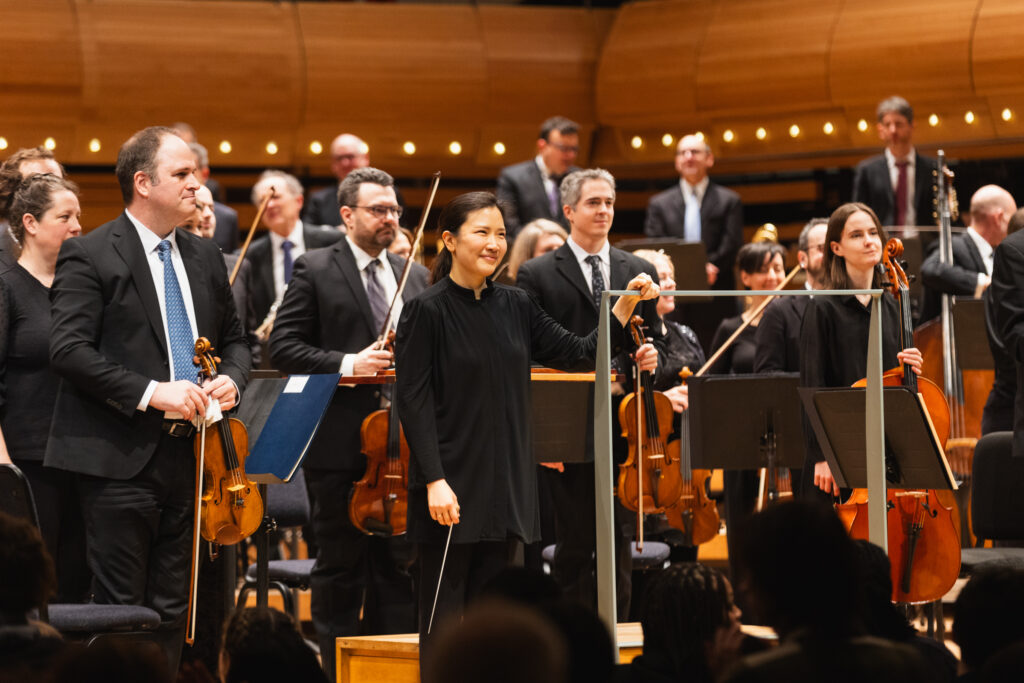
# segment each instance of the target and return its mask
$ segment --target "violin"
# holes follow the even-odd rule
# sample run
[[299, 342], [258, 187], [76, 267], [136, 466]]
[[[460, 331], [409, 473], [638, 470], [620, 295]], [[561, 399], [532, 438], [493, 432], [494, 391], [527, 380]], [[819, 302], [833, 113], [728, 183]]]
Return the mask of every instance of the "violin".
[[[891, 489], [887, 489], [887, 518], [888, 550], [891, 566], [894, 602], [915, 604], [939, 600], [951, 589], [960, 573], [960, 526], [959, 513], [951, 491]], [[940, 444], [945, 444], [950, 424], [949, 408], [943, 393], [935, 384], [902, 366], [883, 373], [883, 386], [904, 386], [918, 395], [928, 414]], [[912, 340], [908, 278], [897, 260], [904, 250], [901, 241], [893, 237], [885, 246], [883, 262], [891, 289], [900, 305], [901, 348], [912, 347]], [[855, 489], [847, 501], [837, 506], [837, 511], [853, 538], [868, 539], [867, 490]], [[866, 387], [866, 378], [854, 383], [854, 387]]]
[[[678, 444], [680, 477], [682, 482], [682, 494], [677, 502], [665, 510], [666, 519], [671, 526], [683, 532], [687, 545], [695, 546], [708, 542], [718, 535], [720, 527], [720, 519], [717, 506], [708, 496], [708, 481], [712, 475], [710, 470], [692, 468], [692, 455], [689, 434], [689, 411], [683, 411], [680, 416], [679, 439], [670, 442], [670, 447], [674, 444]], [[680, 378], [684, 381], [694, 374], [687, 366], [680, 371]]]
[[[349, 516], [354, 526], [365, 534], [384, 537], [404, 534], [406, 530], [408, 475], [410, 450], [402, 429], [396, 406], [393, 401], [389, 407], [370, 413], [364, 420], [360, 429], [362, 451], [368, 462], [362, 478], [353, 485], [349, 500]], [[394, 320], [395, 306], [405, 288], [414, 259], [408, 258], [404, 267], [377, 341], [378, 345], [394, 353]], [[417, 252], [440, 179], [440, 173], [435, 173], [431, 190], [413, 239], [412, 254]]]
[[[683, 494], [683, 484], [679, 467], [679, 440], [666, 444], [662, 434], [671, 434], [674, 414], [670, 400], [663, 394], [653, 390], [652, 372], [636, 370], [636, 392], [626, 395], [619, 407], [619, 421], [629, 445], [629, 453], [626, 461], [621, 465], [617, 485], [617, 493], [624, 507], [637, 512], [638, 528], [637, 549], [643, 549], [643, 515], [647, 513], [660, 513], [676, 503]], [[642, 331], [643, 318], [634, 315], [629, 322], [629, 329], [638, 347], [645, 341]]]
[[[200, 538], [219, 545], [233, 545], [253, 534], [263, 521], [264, 506], [256, 484], [247, 478], [244, 466], [248, 453], [247, 429], [240, 420], [233, 418], [222, 418], [215, 429], [208, 430], [205, 424], [197, 433], [193, 443], [196, 460], [196, 494], [189, 602], [187, 619], [186, 642], [191, 645], [194, 641], [198, 579]], [[216, 366], [220, 359], [212, 355], [213, 347], [208, 339], [200, 337], [195, 342], [193, 363], [200, 366], [199, 381], [213, 380], [217, 375]]]

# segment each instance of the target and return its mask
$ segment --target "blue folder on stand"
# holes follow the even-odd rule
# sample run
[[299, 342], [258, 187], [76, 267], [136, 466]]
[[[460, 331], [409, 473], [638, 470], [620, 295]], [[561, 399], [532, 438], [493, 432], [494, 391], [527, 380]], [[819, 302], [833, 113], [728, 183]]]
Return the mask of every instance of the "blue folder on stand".
[[240, 412], [249, 412], [247, 424], [252, 445], [246, 463], [246, 472], [249, 478], [258, 483], [287, 483], [300, 466], [341, 378], [339, 374], [317, 374], [312, 375], [293, 375], [283, 379], [253, 380], [245, 393]]

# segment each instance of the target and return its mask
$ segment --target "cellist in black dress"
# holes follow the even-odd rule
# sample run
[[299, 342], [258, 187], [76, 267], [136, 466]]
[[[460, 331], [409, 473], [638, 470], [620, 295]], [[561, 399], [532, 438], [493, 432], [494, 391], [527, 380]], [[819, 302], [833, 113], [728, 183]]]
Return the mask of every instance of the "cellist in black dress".
[[[811, 387], [847, 387], [866, 376], [870, 295], [852, 296], [815, 296], [808, 304], [801, 329], [800, 374], [801, 385]], [[881, 287], [882, 273], [878, 270], [887, 236], [874, 212], [862, 203], [846, 203], [835, 210], [829, 219], [825, 242], [825, 289], [867, 289]], [[885, 370], [904, 362], [920, 375], [923, 361], [920, 351], [912, 347], [900, 351], [899, 305], [889, 292], [882, 296], [883, 334], [882, 365]], [[802, 496], [818, 497], [825, 496], [830, 503], [840, 492], [813, 433], [805, 427], [806, 457], [799, 490]]]
[[[478, 192], [458, 196], [443, 209], [439, 220], [444, 248], [434, 265], [434, 285], [404, 306], [396, 337], [396, 399], [411, 452], [408, 506], [408, 535], [419, 547], [420, 568], [419, 593], [421, 649], [432, 622], [459, 615], [481, 587], [507, 565], [513, 541], [535, 542], [540, 534], [536, 475], [531, 449], [529, 414], [531, 361], [568, 371], [594, 368], [598, 330], [583, 338], [569, 333], [556, 323], [522, 290], [494, 283], [490, 278], [507, 248], [502, 210], [493, 194]], [[621, 298], [613, 305], [610, 328], [613, 355], [631, 343], [623, 329], [638, 300], [655, 298], [660, 290], [649, 275], [641, 273], [627, 286], [638, 294]], [[637, 350], [638, 363], [646, 363], [657, 351], [647, 343]], [[438, 575], [448, 546], [440, 588]]]

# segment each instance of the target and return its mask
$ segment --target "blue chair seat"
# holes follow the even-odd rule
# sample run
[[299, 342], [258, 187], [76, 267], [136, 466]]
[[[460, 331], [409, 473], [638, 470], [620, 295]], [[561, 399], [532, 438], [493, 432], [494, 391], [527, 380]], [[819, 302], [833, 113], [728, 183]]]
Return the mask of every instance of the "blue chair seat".
[[94, 604], [52, 604], [48, 606], [49, 623], [61, 633], [72, 633], [89, 634], [103, 632], [153, 631], [160, 626], [161, 619], [156, 611], [143, 606]]
[[1024, 548], [1006, 547], [997, 547], [995, 548], [966, 548], [961, 551], [961, 574], [970, 575], [983, 566], [1006, 564], [1017, 567], [1024, 567]]
[[[670, 549], [667, 544], [654, 541], [646, 541], [641, 552], [637, 550], [635, 543], [630, 542], [633, 569], [640, 570], [662, 567], [669, 561]], [[548, 566], [554, 566], [555, 545], [549, 545], [542, 549], [542, 559]]]

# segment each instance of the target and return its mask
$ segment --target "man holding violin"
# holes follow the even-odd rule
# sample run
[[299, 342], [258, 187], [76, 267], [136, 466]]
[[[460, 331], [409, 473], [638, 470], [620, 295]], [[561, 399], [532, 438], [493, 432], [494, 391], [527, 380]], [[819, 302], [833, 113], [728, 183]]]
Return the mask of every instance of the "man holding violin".
[[[184, 636], [195, 484], [192, 418], [204, 414], [212, 398], [226, 411], [236, 406], [250, 370], [250, 356], [236, 312], [223, 259], [215, 243], [174, 228], [195, 212], [198, 183], [194, 158], [186, 143], [168, 128], [151, 127], [134, 134], [119, 150], [116, 172], [127, 210], [115, 220], [62, 246], [52, 289], [51, 366], [62, 378], [44, 464], [78, 473], [85, 515], [88, 561], [94, 575], [93, 590], [96, 603], [146, 605], [159, 613], [163, 622], [154, 637], [166, 655], [172, 673], [176, 673]], [[209, 338], [222, 360], [219, 377], [199, 387], [192, 349], [198, 335]]]
[[[396, 235], [401, 212], [391, 175], [370, 166], [354, 170], [338, 186], [339, 215], [347, 234], [330, 247], [310, 251], [296, 261], [292, 279], [279, 309], [269, 343], [273, 366], [286, 373], [338, 373], [345, 375], [373, 375], [392, 366], [393, 353], [378, 344], [389, 306], [394, 306], [393, 321], [397, 321], [403, 303], [427, 287], [427, 269], [414, 263], [404, 291], [395, 296], [406, 260], [386, 250]], [[363, 534], [349, 520], [348, 503], [353, 484], [363, 476], [367, 465], [360, 438], [363, 419], [388, 403], [379, 383], [339, 387], [304, 460], [304, 471], [313, 500], [313, 526], [319, 548], [312, 576], [312, 617], [320, 643], [324, 670], [333, 681], [335, 640], [339, 636], [412, 632], [416, 627], [412, 579], [401, 565], [408, 562], [409, 546], [400, 535], [382, 538]]]

